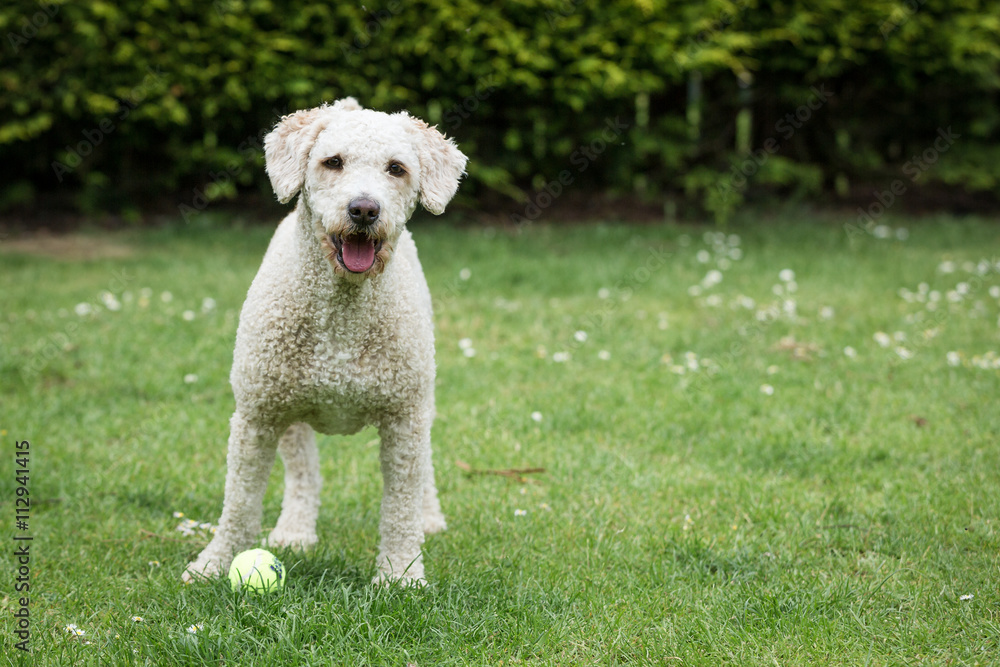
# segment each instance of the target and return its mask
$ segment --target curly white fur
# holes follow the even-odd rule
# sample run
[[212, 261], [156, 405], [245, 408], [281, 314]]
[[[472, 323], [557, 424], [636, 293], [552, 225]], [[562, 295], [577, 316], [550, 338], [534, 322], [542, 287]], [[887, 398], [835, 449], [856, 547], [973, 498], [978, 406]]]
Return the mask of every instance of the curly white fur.
[[[240, 317], [231, 381], [236, 401], [229, 442], [224, 505], [216, 536], [184, 573], [185, 580], [224, 573], [235, 554], [255, 544], [261, 527], [263, 493], [277, 450], [285, 465], [285, 487], [281, 513], [267, 543], [305, 548], [315, 544], [321, 482], [314, 432], [345, 435], [374, 424], [381, 437], [380, 462], [384, 482], [376, 581], [424, 582], [421, 548], [425, 534], [445, 529], [434, 481], [430, 437], [434, 411], [435, 362], [431, 299], [411, 236], [404, 226], [419, 201], [433, 214], [440, 214], [456, 192], [467, 158], [437, 130], [404, 113], [388, 114], [363, 109], [350, 97], [331, 105], [287, 115], [265, 139], [267, 171], [278, 199], [284, 203], [299, 195], [297, 207], [280, 223], [251, 286]], [[358, 218], [358, 201], [375, 213], [375, 220]]]

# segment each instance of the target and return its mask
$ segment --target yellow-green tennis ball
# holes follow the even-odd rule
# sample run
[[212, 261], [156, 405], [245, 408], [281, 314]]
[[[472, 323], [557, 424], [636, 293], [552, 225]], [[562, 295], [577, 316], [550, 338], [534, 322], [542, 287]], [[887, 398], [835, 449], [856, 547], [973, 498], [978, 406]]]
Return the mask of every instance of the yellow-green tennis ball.
[[229, 578], [234, 591], [246, 590], [257, 593], [277, 592], [283, 587], [285, 575], [284, 566], [275, 556], [265, 549], [257, 548], [240, 553], [234, 558], [229, 573]]

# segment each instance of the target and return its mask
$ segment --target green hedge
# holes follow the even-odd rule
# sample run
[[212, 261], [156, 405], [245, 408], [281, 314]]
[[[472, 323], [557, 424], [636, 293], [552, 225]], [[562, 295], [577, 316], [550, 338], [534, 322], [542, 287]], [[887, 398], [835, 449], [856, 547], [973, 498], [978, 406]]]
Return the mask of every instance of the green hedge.
[[[246, 189], [268, 190], [261, 165], [261, 138], [281, 114], [351, 94], [371, 108], [411, 110], [455, 136], [472, 159], [466, 197], [498, 192], [515, 199], [515, 217], [533, 217], [564, 191], [609, 191], [655, 201], [697, 202], [720, 217], [753, 192], [849, 194], [865, 184], [910, 178], [904, 167], [918, 157], [917, 181], [968, 191], [996, 192], [1000, 178], [1000, 1], [822, 0], [797, 2], [618, 0], [602, 4], [567, 0], [525, 0], [506, 2], [373, 0], [370, 4], [257, 0], [15, 1], [0, 8], [4, 52], [0, 78], [1, 205], [36, 202], [43, 197], [60, 198], [86, 210], [135, 206], [163, 193], [196, 210]], [[933, 148], [938, 132], [950, 129], [956, 139], [943, 151]]]

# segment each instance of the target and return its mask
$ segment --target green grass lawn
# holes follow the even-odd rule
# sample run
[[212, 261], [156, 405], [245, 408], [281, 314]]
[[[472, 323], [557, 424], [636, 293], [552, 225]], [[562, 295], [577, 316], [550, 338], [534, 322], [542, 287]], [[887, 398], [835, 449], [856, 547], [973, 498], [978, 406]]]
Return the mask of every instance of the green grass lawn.
[[[203, 225], [69, 238], [51, 257], [0, 242], [0, 507], [3, 513], [1, 664], [17, 664], [15, 535], [30, 535], [30, 664], [437, 665], [561, 664], [762, 665], [876, 664], [983, 665], [1000, 662], [1000, 228], [997, 220], [896, 219], [886, 238], [845, 234], [846, 216], [794, 211], [747, 215], [729, 228], [608, 224], [509, 230], [444, 225], [424, 217], [411, 224], [437, 307], [438, 415], [434, 431], [436, 474], [449, 530], [426, 541], [426, 589], [372, 589], [380, 491], [376, 432], [320, 440], [324, 481], [319, 546], [310, 554], [280, 553], [290, 573], [284, 593], [264, 599], [234, 596], [224, 581], [182, 586], [180, 572], [208, 541], [207, 528], [178, 526], [217, 521], [222, 505], [228, 421], [233, 405], [227, 379], [239, 309], [270, 236], [271, 228]], [[15, 441], [30, 440], [30, 530], [15, 528]], [[265, 498], [265, 528], [276, 521], [282, 490], [280, 463]], [[469, 475], [459, 462], [481, 471], [545, 468], [529, 476]]]

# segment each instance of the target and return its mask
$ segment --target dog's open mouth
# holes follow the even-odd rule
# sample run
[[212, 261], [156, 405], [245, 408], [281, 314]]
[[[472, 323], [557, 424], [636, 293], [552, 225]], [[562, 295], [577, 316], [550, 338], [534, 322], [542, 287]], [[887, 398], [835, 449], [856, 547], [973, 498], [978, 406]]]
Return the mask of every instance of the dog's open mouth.
[[337, 261], [347, 270], [354, 273], [363, 273], [371, 269], [375, 262], [376, 256], [384, 243], [380, 240], [373, 239], [364, 234], [350, 234], [342, 236], [330, 235], [330, 240], [335, 250]]

